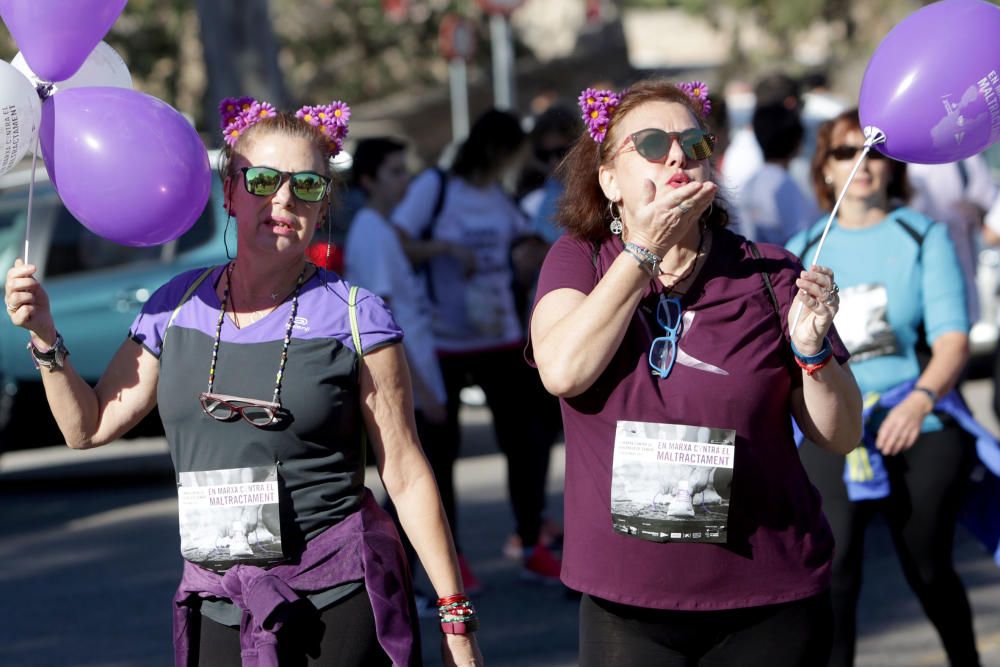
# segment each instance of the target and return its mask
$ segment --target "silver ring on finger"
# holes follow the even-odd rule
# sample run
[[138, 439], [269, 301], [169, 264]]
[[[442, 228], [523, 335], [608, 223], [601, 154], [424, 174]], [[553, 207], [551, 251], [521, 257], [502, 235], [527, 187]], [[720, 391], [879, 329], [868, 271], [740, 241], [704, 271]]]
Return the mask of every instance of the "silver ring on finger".
[[834, 282], [829, 290], [827, 290], [827, 295], [824, 301], [825, 305], [831, 305], [837, 297], [839, 293], [839, 289], [838, 285]]
[[14, 306], [12, 307], [9, 303], [5, 301], [5, 304], [7, 311], [12, 313], [16, 311], [18, 308], [18, 306]]
[[678, 203], [675, 207], [679, 209], [683, 213], [690, 211], [692, 206], [687, 199]]

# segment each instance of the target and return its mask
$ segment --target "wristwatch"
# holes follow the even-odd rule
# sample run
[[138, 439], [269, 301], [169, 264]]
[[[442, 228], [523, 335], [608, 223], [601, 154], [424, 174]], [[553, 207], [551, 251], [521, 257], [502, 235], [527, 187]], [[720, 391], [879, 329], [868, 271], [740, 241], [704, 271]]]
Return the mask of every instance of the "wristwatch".
[[41, 351], [29, 340], [27, 347], [31, 354], [36, 369], [47, 368], [50, 372], [63, 369], [65, 362], [65, 358], [70, 354], [64, 343], [62, 336], [57, 332], [56, 340], [51, 348], [45, 352]]

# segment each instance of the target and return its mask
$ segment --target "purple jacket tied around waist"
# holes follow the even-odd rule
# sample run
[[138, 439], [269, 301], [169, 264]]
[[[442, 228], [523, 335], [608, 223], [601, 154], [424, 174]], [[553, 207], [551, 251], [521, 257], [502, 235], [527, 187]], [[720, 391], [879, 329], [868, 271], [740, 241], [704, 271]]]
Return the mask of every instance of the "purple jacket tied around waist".
[[237, 564], [221, 575], [185, 561], [181, 582], [174, 599], [174, 642], [176, 667], [194, 667], [191, 645], [197, 643], [197, 616], [201, 598], [217, 597], [230, 599], [244, 611], [240, 629], [243, 667], [278, 667], [277, 634], [286, 618], [289, 604], [300, 599], [300, 595], [325, 590], [344, 583], [363, 580], [374, 614], [376, 633], [380, 644], [396, 667], [405, 667], [420, 661], [415, 651], [410, 604], [411, 582], [399, 538], [389, 517], [375, 502], [370, 492], [366, 490], [360, 510], [310, 540], [299, 559], [264, 569], [256, 566]]

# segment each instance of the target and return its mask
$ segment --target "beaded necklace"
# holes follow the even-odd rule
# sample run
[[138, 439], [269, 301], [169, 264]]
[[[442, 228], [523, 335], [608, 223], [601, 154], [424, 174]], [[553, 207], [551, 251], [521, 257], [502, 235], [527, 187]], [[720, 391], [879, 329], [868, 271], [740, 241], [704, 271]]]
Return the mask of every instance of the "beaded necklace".
[[[307, 267], [303, 267], [302, 271], [299, 275], [292, 296], [290, 316], [287, 323], [283, 343], [272, 401], [280, 406], [280, 393], [284, 370], [287, 360], [292, 331], [297, 311], [297, 302], [300, 290], [303, 283]], [[218, 352], [220, 344], [222, 326], [229, 297], [229, 281], [227, 280], [220, 306], [220, 311], [213, 344], [212, 355], [209, 373], [208, 393], [213, 393], [214, 382]]]

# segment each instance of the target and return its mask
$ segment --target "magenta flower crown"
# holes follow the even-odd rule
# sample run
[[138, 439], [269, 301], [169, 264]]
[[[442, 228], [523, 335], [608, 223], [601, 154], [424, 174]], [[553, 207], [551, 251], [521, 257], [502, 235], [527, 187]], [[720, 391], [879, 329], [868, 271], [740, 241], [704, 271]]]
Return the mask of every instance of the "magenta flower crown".
[[[606, 136], [609, 123], [622, 98], [627, 94], [627, 90], [617, 93], [610, 90], [601, 90], [587, 87], [581, 94], [578, 99], [582, 114], [582, 118], [587, 126], [588, 132], [595, 142], [602, 143]], [[676, 87], [687, 94], [700, 107], [702, 116], [707, 116], [711, 110], [711, 103], [708, 97], [708, 87], [704, 82], [698, 81], [677, 84]]]
[[[275, 117], [278, 113], [270, 103], [256, 100], [252, 97], [224, 98], [219, 106], [224, 139], [229, 146], [234, 146], [239, 137], [255, 124], [266, 118]], [[319, 129], [326, 139], [328, 156], [332, 158], [343, 149], [343, 142], [347, 135], [351, 111], [348, 105], [340, 100], [326, 105], [312, 106], [304, 106], [295, 112], [294, 116]]]

